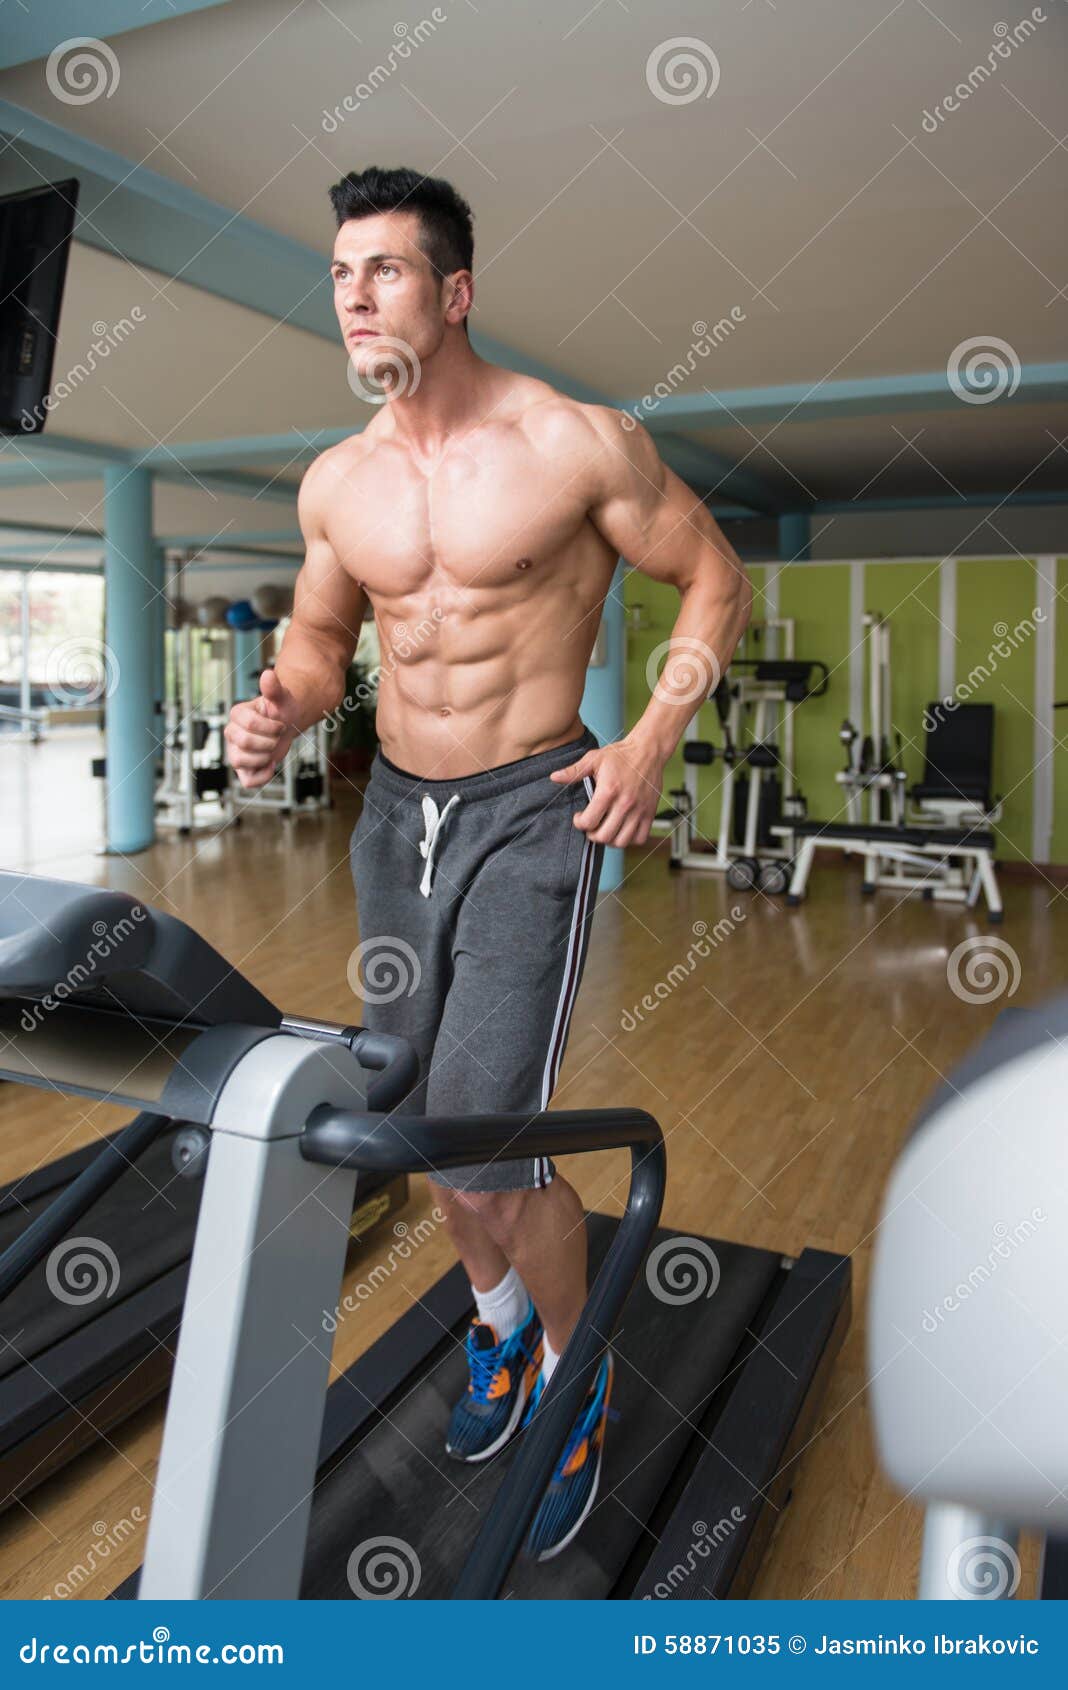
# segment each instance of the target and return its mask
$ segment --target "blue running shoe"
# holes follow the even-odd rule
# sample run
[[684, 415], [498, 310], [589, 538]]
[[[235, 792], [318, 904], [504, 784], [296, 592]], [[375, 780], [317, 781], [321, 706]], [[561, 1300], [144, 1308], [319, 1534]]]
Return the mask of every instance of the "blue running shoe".
[[476, 1319], [470, 1328], [465, 1342], [470, 1376], [467, 1390], [453, 1411], [446, 1439], [447, 1455], [469, 1463], [485, 1460], [497, 1453], [513, 1435], [540, 1374], [543, 1349], [543, 1333], [540, 1320], [531, 1306], [524, 1324], [508, 1338], [498, 1343], [493, 1327]]
[[[591, 1510], [597, 1494], [613, 1378], [612, 1352], [606, 1352], [594, 1378], [585, 1404], [576, 1421], [533, 1522], [527, 1543], [527, 1551], [536, 1561], [547, 1561], [557, 1555], [574, 1539]], [[524, 1425], [529, 1423], [541, 1399], [543, 1383], [540, 1373]]]

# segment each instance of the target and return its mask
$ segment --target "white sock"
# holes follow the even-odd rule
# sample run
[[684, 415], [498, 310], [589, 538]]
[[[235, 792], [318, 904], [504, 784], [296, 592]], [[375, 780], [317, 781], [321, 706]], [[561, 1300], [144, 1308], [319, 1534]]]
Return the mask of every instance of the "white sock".
[[510, 1266], [507, 1274], [496, 1286], [485, 1292], [473, 1290], [479, 1319], [492, 1327], [499, 1342], [513, 1335], [525, 1323], [530, 1305], [529, 1296], [515, 1268]]
[[552, 1348], [547, 1337], [543, 1337], [543, 1359], [541, 1373], [543, 1385], [547, 1386], [551, 1378], [560, 1357]]

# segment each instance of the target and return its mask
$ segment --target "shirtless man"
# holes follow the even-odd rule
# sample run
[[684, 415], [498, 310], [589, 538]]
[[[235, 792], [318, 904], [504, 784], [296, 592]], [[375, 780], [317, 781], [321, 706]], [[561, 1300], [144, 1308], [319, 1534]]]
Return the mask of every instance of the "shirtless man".
[[[392, 1002], [367, 1002], [364, 1024], [408, 1036], [421, 1056], [421, 1081], [404, 1108], [438, 1115], [545, 1109], [559, 1072], [584, 960], [603, 849], [645, 843], [661, 795], [663, 771], [693, 713], [731, 657], [749, 616], [751, 592], [744, 570], [701, 501], [661, 462], [646, 430], [611, 408], [574, 402], [546, 384], [483, 361], [469, 344], [473, 250], [471, 210], [448, 183], [407, 170], [367, 169], [330, 189], [338, 226], [332, 266], [335, 307], [357, 385], [383, 384], [387, 398], [368, 426], [314, 460], [302, 483], [298, 509], [307, 552], [276, 667], [261, 677], [259, 699], [235, 705], [227, 731], [229, 757], [245, 788], [264, 784], [299, 733], [339, 707], [366, 604], [372, 606], [383, 654], [376, 723], [381, 741], [351, 846], [366, 979], [378, 945], [408, 958], [406, 986]], [[453, 1170], [436, 1176], [451, 1235], [471, 1282], [478, 1311], [466, 1344], [471, 1380], [446, 1433], [448, 1454], [472, 1463], [492, 1456], [531, 1415], [586, 1300], [586, 1236], [578, 1194], [545, 1158]], [[601, 748], [578, 714], [602, 605], [619, 558], [680, 592], [668, 662], [638, 723], [619, 741]], [[613, 1363], [607, 1352], [533, 1526], [529, 1547], [540, 1559], [558, 1553], [576, 1534], [595, 1497]]]

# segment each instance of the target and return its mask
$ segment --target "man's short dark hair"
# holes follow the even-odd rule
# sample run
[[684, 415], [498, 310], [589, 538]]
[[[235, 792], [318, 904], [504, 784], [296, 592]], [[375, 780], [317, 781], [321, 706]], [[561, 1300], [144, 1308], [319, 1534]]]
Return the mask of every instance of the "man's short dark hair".
[[347, 221], [393, 211], [413, 212], [420, 218], [420, 246], [441, 280], [455, 271], [473, 269], [473, 220], [470, 206], [449, 182], [406, 168], [384, 169], [373, 165], [361, 172], [350, 172], [329, 191], [339, 228]]

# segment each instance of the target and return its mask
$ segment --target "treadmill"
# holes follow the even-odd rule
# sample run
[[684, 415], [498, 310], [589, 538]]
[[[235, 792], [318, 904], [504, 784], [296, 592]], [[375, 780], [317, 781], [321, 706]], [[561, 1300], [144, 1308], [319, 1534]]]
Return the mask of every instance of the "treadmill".
[[[411, 1046], [387, 1035], [288, 1021], [227, 994], [240, 978], [198, 936], [173, 919], [146, 910], [147, 931], [107, 1009], [77, 994], [33, 1035], [35, 1059], [57, 1083], [96, 1095], [122, 1071], [129, 1100], [142, 1111], [124, 1132], [157, 1137], [167, 1119], [194, 1119], [212, 1136], [143, 1570], [114, 1594], [149, 1598], [608, 1597], [706, 1598], [746, 1593], [818, 1422], [819, 1400], [849, 1320], [849, 1260], [811, 1249], [794, 1258], [658, 1228], [666, 1171], [662, 1134], [651, 1116], [632, 1108], [444, 1118], [399, 1111], [418, 1073]], [[530, 1426], [490, 1463], [454, 1465], [442, 1452], [448, 1412], [466, 1379], [462, 1341], [472, 1297], [461, 1267], [451, 1269], [341, 1377], [329, 1384], [333, 1320], [343, 1278], [347, 1218], [364, 1179], [483, 1161], [624, 1147], [631, 1151], [631, 1182], [624, 1217], [588, 1216], [594, 1283], [578, 1325]], [[573, 1544], [555, 1559], [534, 1565], [520, 1555], [527, 1529], [608, 1340], [616, 1359], [616, 1386], [596, 1504]], [[23, 946], [33, 963], [13, 974], [0, 951], [0, 1011], [20, 1046], [20, 1016], [64, 976], [96, 920], [115, 919], [134, 899], [59, 882], [22, 880]], [[0, 1299], [75, 1225], [77, 1202], [57, 1203], [0, 1262]], [[107, 1152], [82, 1175], [82, 1195], [110, 1188]], [[181, 979], [183, 1011], [176, 1025], [165, 997]]]
[[[134, 1159], [127, 1155], [121, 1176], [86, 1211], [76, 1230], [89, 1244], [56, 1258], [51, 1281], [43, 1261], [0, 1305], [0, 1513], [166, 1389], [173, 1363], [211, 1133], [204, 1127], [170, 1119]], [[0, 1253], [6, 1251], [86, 1171], [105, 1147], [122, 1162], [121, 1135], [112, 1134], [32, 1171], [0, 1189]], [[0, 898], [0, 973], [16, 982], [24, 964], [19, 956], [27, 918], [20, 891], [28, 877], [7, 874]], [[11, 1002], [0, 1005], [0, 1077], [72, 1092], [75, 1087], [36, 1070], [35, 1037], [24, 1028], [21, 1056], [11, 1045]], [[356, 1241], [408, 1200], [407, 1175], [378, 1176], [363, 1187], [349, 1227]], [[126, 1004], [123, 983], [116, 979], [94, 991], [88, 979], [99, 966], [96, 952], [111, 944], [117, 958], [130, 940], [121, 919], [112, 936], [88, 934], [85, 956], [71, 960], [85, 984], [76, 1001], [114, 1008]], [[224, 1007], [229, 1017], [259, 1016], [281, 1025], [282, 1017], [251, 984], [232, 971]], [[194, 1007], [176, 992], [167, 1004], [175, 1019]], [[28, 1026], [48, 1021], [51, 1011], [37, 1003]], [[157, 914], [161, 932], [173, 918]], [[121, 1084], [112, 1101], [123, 1101]]]

